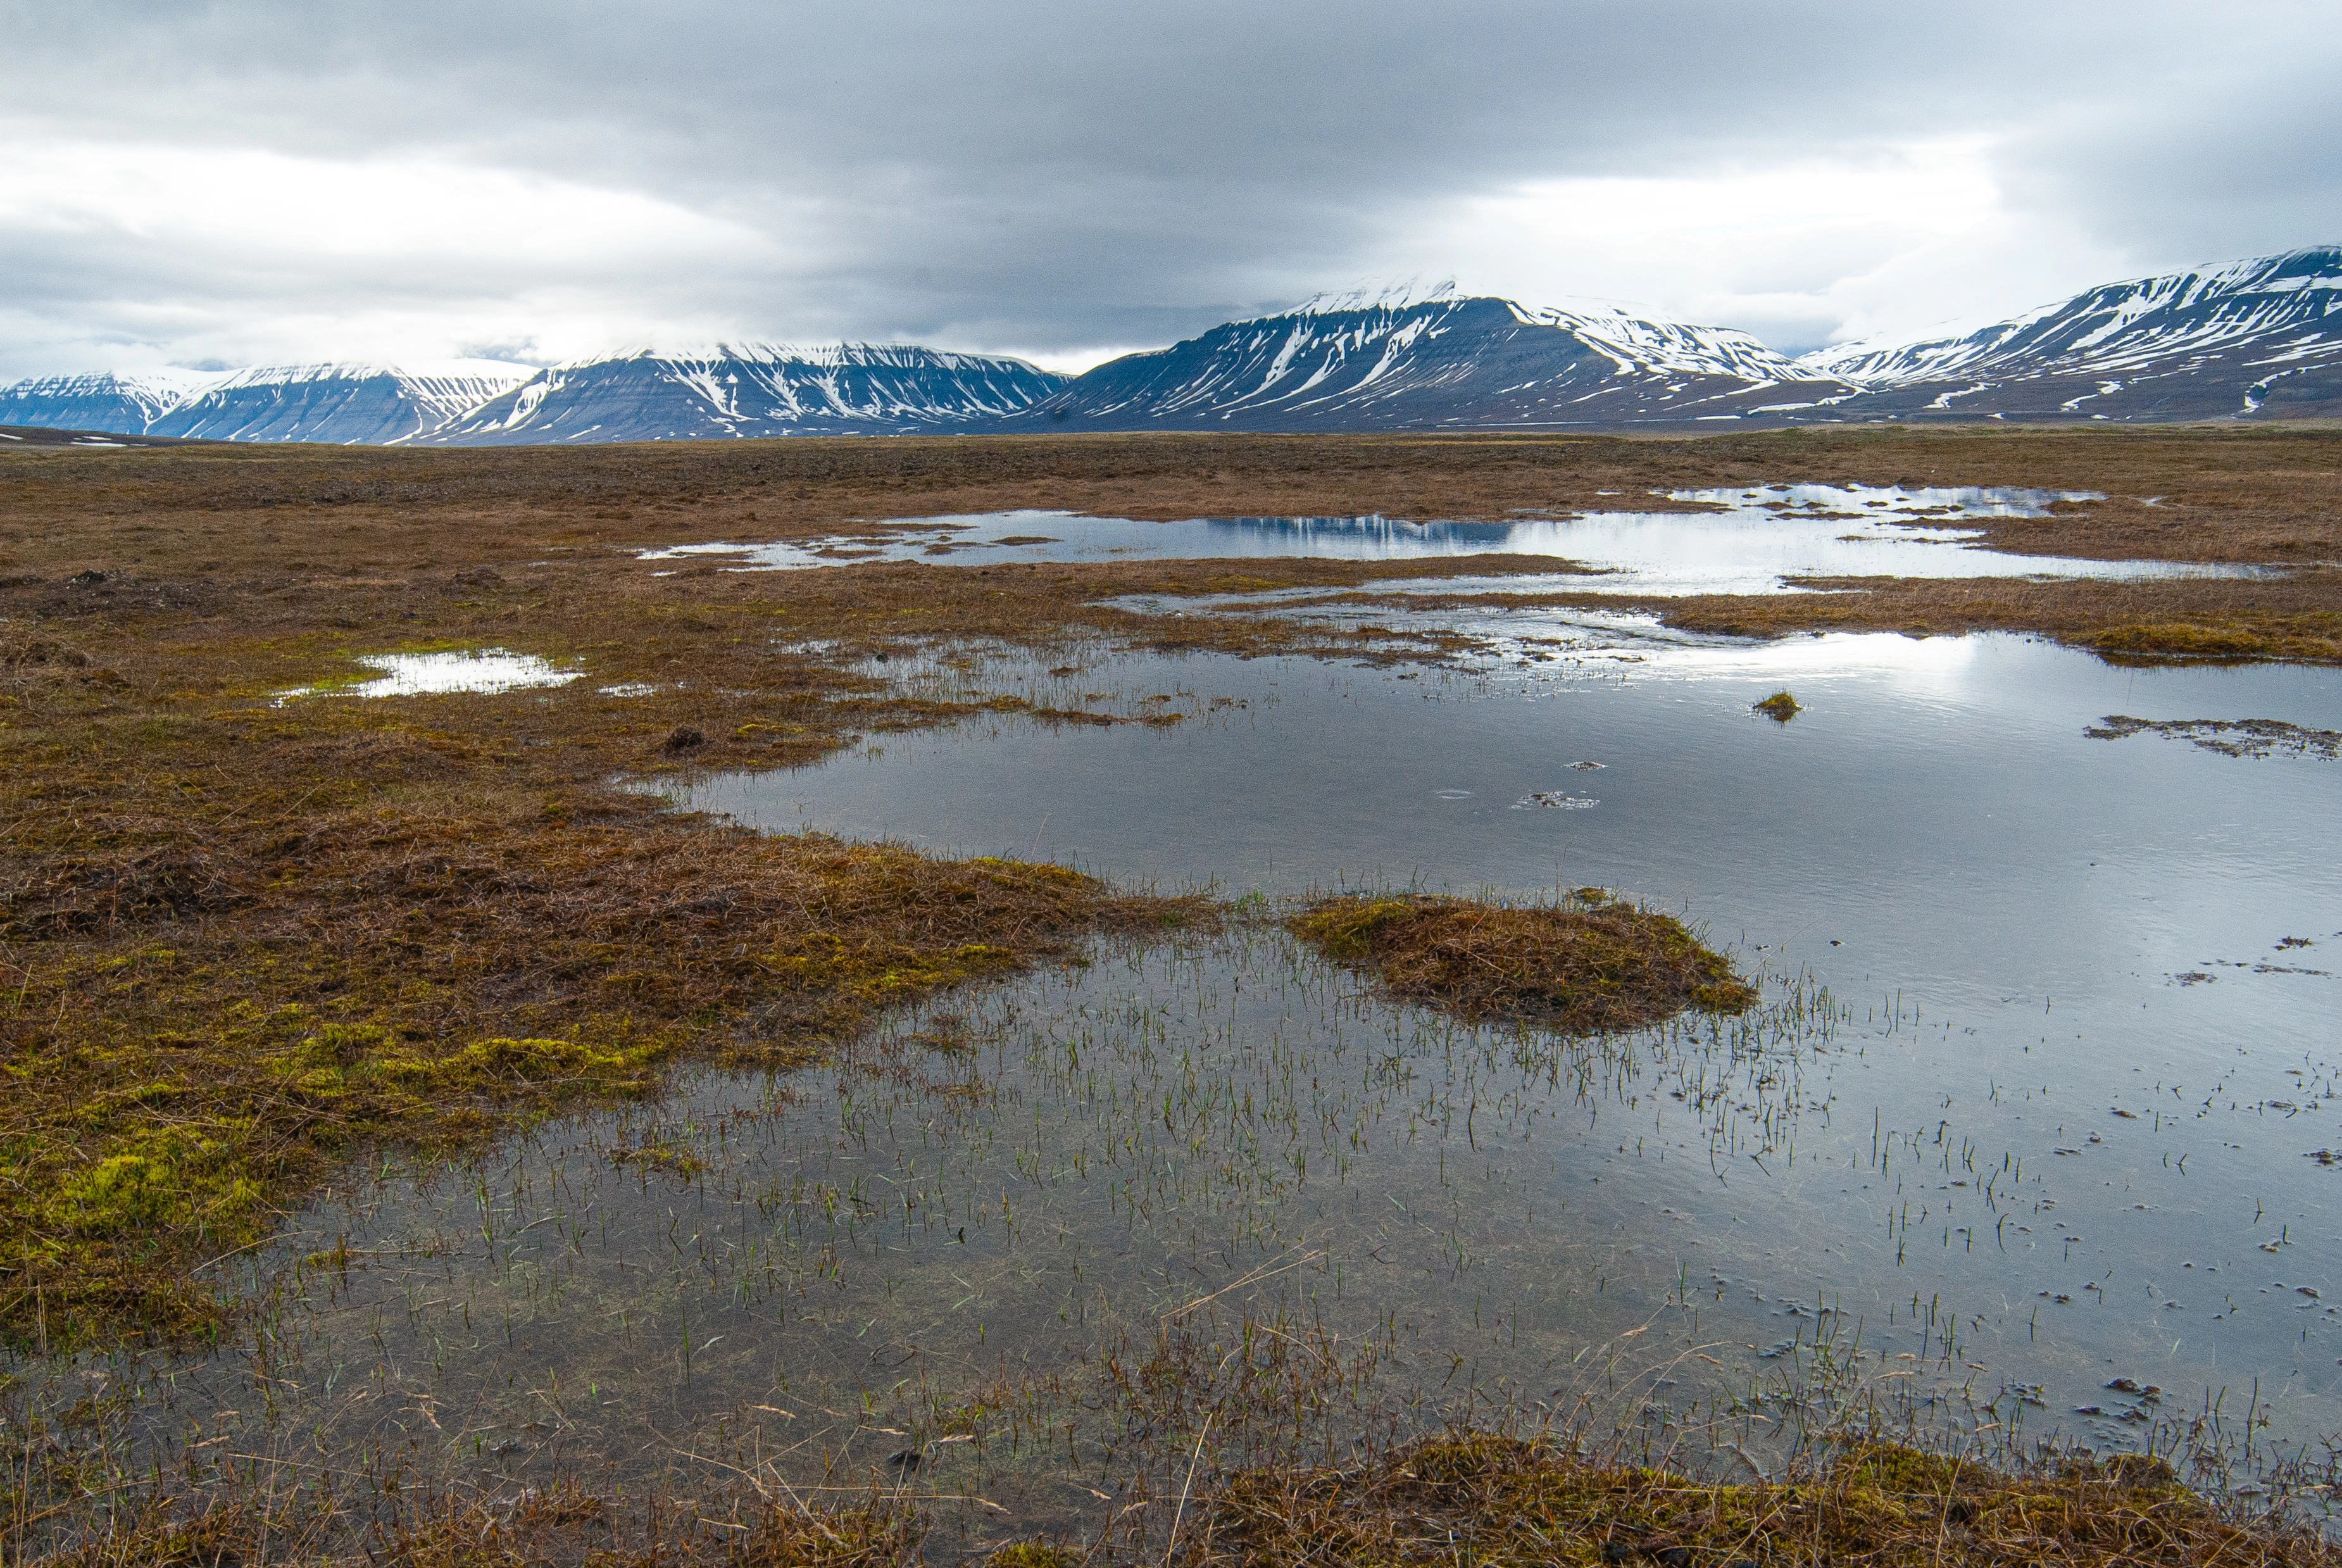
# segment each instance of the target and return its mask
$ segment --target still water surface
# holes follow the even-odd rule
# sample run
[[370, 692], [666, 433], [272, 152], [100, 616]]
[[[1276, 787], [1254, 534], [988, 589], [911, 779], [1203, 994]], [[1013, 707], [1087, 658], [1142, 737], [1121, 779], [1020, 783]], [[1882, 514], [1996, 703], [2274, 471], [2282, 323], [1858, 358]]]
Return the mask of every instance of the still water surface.
[[[2313, 756], [2233, 757], [2152, 734], [2090, 739], [2105, 714], [2342, 725], [2342, 679], [2307, 669], [2123, 671], [2023, 639], [1837, 637], [1729, 647], [1617, 631], [1450, 672], [1092, 653], [1054, 668], [980, 650], [891, 665], [904, 684], [1152, 722], [1056, 726], [1002, 716], [954, 732], [885, 737], [802, 772], [705, 778], [683, 800], [765, 826], [1061, 860], [1120, 880], [1278, 897], [1344, 884], [1410, 885], [1519, 896], [1600, 884], [1683, 914], [1765, 984], [1758, 1011], [1586, 1043], [1479, 1029], [1386, 1002], [1262, 921], [947, 999], [819, 1069], [782, 1078], [702, 1072], [662, 1104], [554, 1124], [477, 1166], [381, 1169], [315, 1208], [275, 1252], [229, 1266], [293, 1282], [255, 1343], [195, 1363], [81, 1364], [73, 1376], [153, 1382], [152, 1440], [389, 1461], [514, 1487], [577, 1464], [630, 1480], [735, 1464], [799, 1487], [887, 1483], [990, 1498], [965, 1522], [975, 1534], [1085, 1518], [1170, 1447], [1184, 1454], [1210, 1397], [1290, 1412], [1284, 1428], [1246, 1428], [1247, 1452], [1325, 1453], [1371, 1431], [1576, 1406], [1773, 1454], [1804, 1417], [1817, 1343], [1962, 1432], [2027, 1430], [2130, 1447], [2160, 1418], [2252, 1404], [2289, 1442], [2342, 1430], [2342, 1174], [2312, 1156], [2342, 1146], [2335, 1040], [2342, 952], [2342, 765]], [[1808, 706], [1786, 726], [1749, 710], [1785, 684]]]
[[[2118, 1374], [2190, 1393], [2259, 1382], [2305, 1429], [2342, 1426], [2336, 1403], [2342, 1251], [2330, 1172], [2310, 1156], [2342, 1140], [2327, 1097], [2342, 994], [2342, 873], [2327, 849], [2342, 820], [2342, 772], [2316, 756], [2238, 758], [2149, 734], [2108, 742], [2085, 734], [2103, 717], [2274, 719], [2342, 729], [2342, 682], [2331, 672], [2269, 668], [2128, 671], [2018, 638], [1830, 637], [1755, 649], [1679, 646], [1449, 675], [1336, 669], [1309, 662], [1115, 659], [1029, 688], [1036, 704], [1189, 713], [1179, 725], [1052, 728], [1007, 720], [963, 734], [888, 738], [812, 770], [706, 780], [689, 801], [771, 827], [899, 837], [938, 851], [1049, 855], [1118, 879], [1282, 894], [1362, 883], [1521, 895], [1596, 883], [1681, 911], [1751, 964], [1824, 987], [1853, 1014], [1817, 1056], [1829, 1086], [1804, 1088], [1795, 1155], [1674, 1166], [1588, 1131], [1575, 1157], [1629, 1166], [1622, 1192], [1672, 1211], [1656, 1224], [1606, 1208], [1626, 1250], [1696, 1273], [1729, 1250], [1766, 1298], [1818, 1291], [1878, 1318], [1913, 1293], [1962, 1314], [1978, 1363], [2014, 1383], [2054, 1385], [2059, 1413], [2110, 1404], [2099, 1386]], [[1936, 1166], [1925, 1183], [1877, 1177], [1876, 1138], [1920, 1134]], [[1750, 703], [1786, 684], [1808, 707], [1786, 726], [1752, 714]], [[1637, 1107], [1656, 1148], [1682, 1147], [1674, 1102]], [[1557, 1178], [1543, 1190], [1578, 1206], [1556, 1229], [1577, 1240], [1591, 1195]]]
[[1664, 497], [1712, 510], [1595, 512], [1580, 515], [1524, 515], [1501, 523], [1411, 521], [1374, 516], [1201, 518], [1157, 523], [1029, 510], [892, 521], [858, 535], [806, 542], [691, 544], [645, 553], [646, 561], [711, 557], [739, 570], [794, 570], [882, 560], [977, 566], [1019, 562], [1306, 557], [1357, 561], [1417, 561], [1497, 554], [1554, 557], [1568, 565], [1556, 584], [1578, 591], [1667, 594], [1775, 593], [1798, 576], [2136, 578], [2252, 575], [2256, 568], [2145, 561], [2117, 562], [2006, 554], [1976, 546], [1977, 519], [2041, 515], [2059, 500], [2097, 499], [2094, 493], [2017, 489], [1776, 485], [1754, 490], [1685, 490]]

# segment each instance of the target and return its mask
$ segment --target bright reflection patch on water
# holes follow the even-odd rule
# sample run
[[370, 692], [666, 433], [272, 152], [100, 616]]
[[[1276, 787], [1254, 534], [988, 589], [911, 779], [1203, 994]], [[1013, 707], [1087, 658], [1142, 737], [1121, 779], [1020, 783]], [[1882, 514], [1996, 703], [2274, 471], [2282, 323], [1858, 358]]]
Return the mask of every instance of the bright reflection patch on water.
[[[705, 556], [727, 561], [737, 570], [792, 570], [876, 561], [980, 566], [1009, 562], [1306, 557], [1361, 561], [1446, 559], [1496, 553], [1553, 557], [1568, 565], [1553, 579], [1531, 576], [1498, 580], [1516, 590], [1560, 585], [1577, 591], [1668, 594], [1777, 593], [1796, 577], [1886, 575], [1917, 577], [2016, 576], [2113, 579], [2254, 575], [2255, 568], [2221, 564], [2104, 561], [2012, 554], [1978, 548], [1962, 522], [1998, 516], [2038, 516], [2059, 501], [2099, 499], [2095, 493], [2010, 489], [1916, 489], [1786, 485], [1748, 491], [1688, 490], [1667, 497], [1724, 511], [1596, 513], [1576, 516], [1524, 516], [1504, 523], [1414, 522], [1381, 517], [1245, 517], [1152, 522], [1029, 511], [894, 521], [856, 534], [803, 543], [686, 544], [643, 554], [647, 562]], [[1456, 579], [1453, 586], [1486, 588], [1489, 580]]]
[[564, 685], [580, 677], [581, 670], [561, 668], [536, 655], [494, 649], [360, 655], [356, 662], [382, 673], [374, 679], [345, 684], [321, 684], [280, 694], [279, 700], [305, 696], [326, 695], [370, 698], [464, 693], [495, 694], [506, 691]]

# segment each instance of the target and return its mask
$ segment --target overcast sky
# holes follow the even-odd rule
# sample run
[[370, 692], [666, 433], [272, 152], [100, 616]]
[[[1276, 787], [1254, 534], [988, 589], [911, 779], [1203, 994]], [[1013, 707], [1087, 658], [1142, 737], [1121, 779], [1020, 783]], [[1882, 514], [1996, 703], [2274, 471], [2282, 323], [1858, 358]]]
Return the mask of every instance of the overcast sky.
[[722, 338], [894, 340], [1016, 353], [1069, 369], [1332, 288], [1419, 275], [1537, 304], [1602, 298], [1746, 330], [1782, 350], [2001, 316], [2104, 280], [2342, 239], [2342, 5], [2311, 3], [1657, 0], [1302, 4], [1266, 0], [825, 0], [821, 5], [575, 0], [178, 0], [170, 4], [0, 1], [0, 373], [485, 355], [538, 362]]

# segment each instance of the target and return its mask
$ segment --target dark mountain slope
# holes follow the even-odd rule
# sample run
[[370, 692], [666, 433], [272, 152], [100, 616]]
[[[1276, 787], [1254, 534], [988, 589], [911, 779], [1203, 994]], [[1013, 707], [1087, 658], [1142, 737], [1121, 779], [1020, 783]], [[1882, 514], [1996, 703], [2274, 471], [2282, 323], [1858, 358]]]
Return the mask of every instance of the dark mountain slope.
[[908, 345], [848, 345], [817, 349], [742, 344], [690, 355], [641, 354], [548, 369], [423, 439], [429, 444], [485, 444], [693, 439], [809, 434], [930, 433], [990, 423], [1052, 393], [1068, 379], [1012, 358], [946, 353]]
[[1436, 297], [1423, 301], [1314, 303], [1292, 313], [1227, 324], [1167, 349], [1124, 357], [1096, 368], [1029, 410], [1001, 422], [1001, 429], [1328, 431], [1484, 428], [1613, 428], [1728, 419], [1853, 394], [1851, 385], [1800, 368], [1742, 334], [1601, 311], [1530, 310], [1495, 297]]
[[159, 414], [147, 427], [147, 434], [225, 440], [382, 444], [427, 433], [531, 375], [527, 367], [490, 361], [459, 361], [407, 368], [358, 363], [255, 368], [235, 373]]
[[1893, 346], [1851, 344], [1809, 355], [1798, 362], [1811, 374], [1840, 376], [1865, 387], [1865, 395], [1831, 412], [1857, 418], [2157, 421], [2342, 417], [2342, 246], [2328, 245], [2102, 286], [1972, 333]]

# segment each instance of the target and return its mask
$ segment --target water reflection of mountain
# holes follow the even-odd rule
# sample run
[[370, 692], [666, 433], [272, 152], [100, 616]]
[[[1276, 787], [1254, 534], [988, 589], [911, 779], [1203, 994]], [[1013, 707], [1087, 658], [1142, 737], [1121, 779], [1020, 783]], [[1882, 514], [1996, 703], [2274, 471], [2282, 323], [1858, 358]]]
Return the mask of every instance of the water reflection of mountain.
[[1371, 514], [1363, 516], [1266, 516], [1205, 519], [1207, 527], [1246, 536], [1304, 544], [1319, 541], [1392, 545], [1464, 544], [1481, 547], [1506, 543], [1519, 525], [1512, 524], [1465, 522], [1416, 522]]

